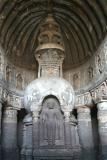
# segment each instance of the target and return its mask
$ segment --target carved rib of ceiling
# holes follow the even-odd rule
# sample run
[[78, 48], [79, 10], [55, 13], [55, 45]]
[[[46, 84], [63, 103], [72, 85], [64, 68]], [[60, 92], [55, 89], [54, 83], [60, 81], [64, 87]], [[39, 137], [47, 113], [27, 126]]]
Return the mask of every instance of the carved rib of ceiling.
[[[93, 55], [106, 35], [107, 27], [107, 1], [105, 0], [58, 0], [53, 0], [53, 7], [52, 11], [54, 17], [59, 24], [61, 28], [63, 37], [65, 42], [65, 46], [66, 50], [65, 55], [64, 69], [69, 69], [77, 66], [85, 62], [89, 57]], [[48, 4], [47, 0], [1, 0], [0, 3], [0, 41], [2, 45], [5, 50], [7, 57], [16, 65], [22, 67], [26, 67], [34, 70], [36, 66], [35, 63], [34, 53], [37, 46], [37, 41], [38, 29], [44, 19], [47, 15], [47, 8]]]

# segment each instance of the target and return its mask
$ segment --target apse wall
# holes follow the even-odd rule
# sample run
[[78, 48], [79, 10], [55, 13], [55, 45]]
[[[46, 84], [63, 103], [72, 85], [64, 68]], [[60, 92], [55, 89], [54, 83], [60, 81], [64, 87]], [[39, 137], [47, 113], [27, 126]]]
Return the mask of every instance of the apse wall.
[[[64, 70], [63, 73], [63, 77], [70, 82], [74, 89], [77, 94], [84, 93], [90, 90], [95, 87], [101, 83], [106, 79], [107, 61], [107, 36], [102, 43], [99, 48], [96, 52], [87, 62], [80, 66], [79, 67], [68, 70]], [[30, 82], [37, 78], [37, 71], [31, 70], [29, 70], [25, 68], [21, 68], [16, 66], [11, 63], [9, 59], [6, 58], [6, 55], [2, 47], [0, 45], [0, 79], [2, 84], [4, 83], [6, 88], [7, 88], [12, 91], [23, 95], [23, 91]]]
[[16, 92], [16, 89], [18, 93], [19, 93], [23, 92], [24, 88], [33, 80], [37, 77], [36, 71], [29, 70], [25, 68], [21, 68], [16, 66], [10, 62], [10, 60], [6, 58], [6, 56], [5, 52], [1, 46], [0, 47], [0, 77], [3, 83], [4, 81], [5, 85], [8, 89]]
[[74, 88], [77, 93], [83, 93], [90, 90], [95, 87], [101, 83], [106, 79], [107, 73], [106, 74], [107, 70], [107, 37], [106, 37], [94, 55], [84, 64], [76, 68], [69, 70], [65, 70], [64, 73], [64, 78], [68, 80]]

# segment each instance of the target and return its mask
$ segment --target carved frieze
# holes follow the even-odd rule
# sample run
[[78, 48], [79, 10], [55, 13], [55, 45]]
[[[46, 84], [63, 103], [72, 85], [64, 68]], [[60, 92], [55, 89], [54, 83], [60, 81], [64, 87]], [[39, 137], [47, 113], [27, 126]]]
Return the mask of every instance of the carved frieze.
[[15, 108], [19, 110], [22, 108], [22, 97], [12, 94], [8, 94], [7, 99], [7, 105], [13, 107], [11, 108]]
[[6, 123], [17, 123], [17, 110], [10, 108], [6, 108], [4, 111], [3, 118], [3, 122]]
[[103, 83], [102, 83], [98, 86], [97, 87], [90, 91], [92, 98], [94, 102], [94, 103], [98, 103], [100, 101], [104, 99], [107, 99], [107, 84], [105, 80]]
[[76, 96], [75, 107], [76, 108], [78, 108], [80, 106], [90, 106], [91, 107], [93, 103], [92, 100], [92, 98], [90, 92], [85, 92], [87, 93], [81, 94]]

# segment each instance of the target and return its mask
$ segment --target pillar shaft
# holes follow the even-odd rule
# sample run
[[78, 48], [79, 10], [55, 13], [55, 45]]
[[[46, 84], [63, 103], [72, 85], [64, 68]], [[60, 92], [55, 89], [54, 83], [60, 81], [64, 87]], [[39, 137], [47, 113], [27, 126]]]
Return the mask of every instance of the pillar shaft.
[[2, 159], [1, 156], [1, 139], [2, 141], [1, 136], [1, 125], [2, 113], [2, 103], [0, 101], [0, 159]]
[[79, 134], [80, 142], [82, 149], [82, 155], [81, 159], [84, 160], [95, 160], [93, 141], [92, 128], [91, 120], [90, 109], [87, 107], [81, 107], [77, 109], [78, 113], [78, 130]]
[[32, 123], [27, 123], [26, 126], [26, 160], [32, 160]]
[[65, 144], [67, 148], [68, 146], [68, 149], [71, 145], [71, 140], [70, 127], [70, 112], [64, 112], [65, 120]]
[[37, 112], [33, 112], [33, 155], [35, 158], [38, 154], [39, 140], [39, 123], [38, 119], [39, 117], [39, 113]]
[[4, 111], [3, 118], [3, 131], [2, 140], [3, 156], [3, 160], [10, 160], [14, 159], [17, 160], [18, 157], [17, 152], [18, 152], [17, 147], [17, 111], [9, 108], [8, 108]]
[[101, 151], [102, 155], [101, 153], [102, 160], [107, 160], [107, 101], [103, 102], [105, 101], [101, 102], [97, 104], [98, 110], [98, 117], [99, 127], [99, 131], [101, 146]]

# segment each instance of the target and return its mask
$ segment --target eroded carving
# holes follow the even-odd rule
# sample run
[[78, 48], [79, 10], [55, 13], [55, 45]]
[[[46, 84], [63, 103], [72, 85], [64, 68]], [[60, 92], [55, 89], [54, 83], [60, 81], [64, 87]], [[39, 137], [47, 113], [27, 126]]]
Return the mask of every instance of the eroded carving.
[[94, 76], [94, 71], [92, 66], [91, 65], [88, 69], [89, 80], [92, 80]]
[[18, 74], [16, 78], [16, 88], [21, 90], [22, 88], [23, 90], [23, 79], [21, 74]]
[[8, 65], [6, 68], [6, 80], [9, 82], [11, 82], [12, 78], [12, 72], [10, 67]]

